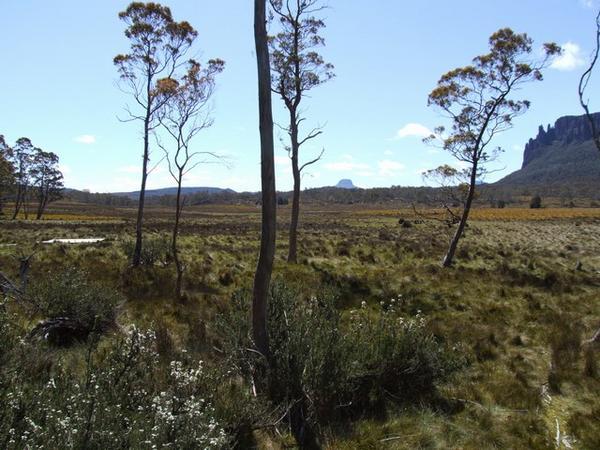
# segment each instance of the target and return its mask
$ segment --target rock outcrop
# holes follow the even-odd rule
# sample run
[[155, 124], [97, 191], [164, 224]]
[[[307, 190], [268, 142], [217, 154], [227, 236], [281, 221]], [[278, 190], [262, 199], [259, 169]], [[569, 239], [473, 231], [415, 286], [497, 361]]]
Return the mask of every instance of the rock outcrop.
[[[539, 126], [537, 137], [529, 140], [525, 147], [522, 168], [524, 168], [534, 160], [542, 156], [549, 147], [557, 142], [565, 146], [576, 143], [587, 141], [592, 139], [592, 135], [589, 122], [585, 115], [579, 116], [565, 116], [558, 119], [553, 126], [548, 125], [545, 129], [543, 125]], [[600, 132], [600, 113], [594, 113], [592, 116]]]

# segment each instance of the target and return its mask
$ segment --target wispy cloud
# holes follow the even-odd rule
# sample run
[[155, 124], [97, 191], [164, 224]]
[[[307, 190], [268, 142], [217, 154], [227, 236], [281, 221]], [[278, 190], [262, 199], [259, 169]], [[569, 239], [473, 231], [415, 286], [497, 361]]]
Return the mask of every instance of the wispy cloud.
[[397, 173], [402, 171], [405, 169], [405, 165], [396, 161], [388, 160], [382, 160], [378, 162], [379, 175], [385, 177], [396, 175]]
[[584, 59], [581, 55], [581, 49], [578, 44], [569, 41], [561, 46], [563, 52], [559, 56], [554, 59], [550, 67], [557, 70], [564, 71], [571, 71], [576, 69], [584, 64]]
[[74, 142], [80, 143], [81, 144], [88, 145], [95, 144], [97, 139], [96, 140], [96, 136], [87, 134], [84, 134], [73, 138]]
[[396, 134], [395, 139], [400, 139], [410, 137], [417, 137], [424, 138], [429, 136], [433, 134], [431, 130], [430, 130], [425, 126], [421, 124], [417, 123], [409, 123], [399, 129]]
[[324, 165], [325, 168], [331, 171], [339, 171], [348, 172], [356, 170], [361, 170], [365, 171], [370, 169], [370, 166], [368, 164], [349, 161], [338, 161], [340, 162], [329, 163]]

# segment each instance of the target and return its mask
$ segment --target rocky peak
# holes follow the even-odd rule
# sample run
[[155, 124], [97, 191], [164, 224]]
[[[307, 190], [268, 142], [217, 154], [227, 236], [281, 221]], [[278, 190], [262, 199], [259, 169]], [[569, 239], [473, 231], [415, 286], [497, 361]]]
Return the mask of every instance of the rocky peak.
[[[565, 145], [575, 142], [580, 142], [592, 139], [592, 135], [588, 120], [585, 115], [579, 116], [565, 116], [558, 119], [553, 126], [548, 125], [546, 129], [540, 124], [537, 137], [529, 140], [525, 147], [522, 167], [526, 166], [532, 161], [544, 153], [544, 148], [558, 141]], [[594, 113], [592, 116], [600, 132], [600, 113]]]
[[356, 189], [356, 187], [350, 179], [343, 179], [339, 181], [335, 187], [345, 189]]

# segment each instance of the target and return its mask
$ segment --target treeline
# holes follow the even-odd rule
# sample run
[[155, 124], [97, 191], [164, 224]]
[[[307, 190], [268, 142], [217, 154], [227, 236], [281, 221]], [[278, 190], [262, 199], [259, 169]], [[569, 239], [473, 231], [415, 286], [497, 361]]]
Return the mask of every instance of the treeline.
[[[398, 206], [424, 205], [434, 207], [439, 205], [443, 196], [443, 189], [438, 187], [423, 187], [394, 186], [380, 188], [360, 189], [345, 189], [329, 187], [306, 189], [302, 191], [303, 204], [379, 204], [392, 203]], [[514, 186], [495, 184], [480, 185], [475, 203], [480, 206], [501, 207], [519, 204], [525, 199], [538, 195], [558, 199], [567, 207], [572, 201], [578, 206], [586, 207], [600, 205], [600, 193], [595, 186], [584, 182], [571, 184], [549, 184]], [[225, 191], [219, 192], [200, 192], [187, 195], [184, 200], [186, 206], [215, 205], [219, 204], [228, 205], [260, 205], [260, 192], [239, 192]], [[64, 190], [64, 198], [76, 202], [106, 206], [125, 207], [135, 207], [138, 201], [126, 196], [107, 193], [93, 193], [86, 191]], [[146, 201], [148, 205], [174, 207], [176, 203], [176, 195], [149, 196]], [[291, 204], [293, 192], [278, 192], [277, 199], [278, 206]]]
[[19, 138], [13, 146], [7, 144], [4, 136], [0, 134], [0, 216], [4, 215], [4, 207], [7, 202], [12, 202], [13, 208], [9, 215], [15, 220], [22, 212], [27, 219], [30, 214], [35, 214], [36, 219], [41, 219], [49, 203], [62, 198], [63, 184], [63, 175], [59, 167], [59, 158], [57, 154], [45, 151], [33, 145], [30, 139], [25, 137]]

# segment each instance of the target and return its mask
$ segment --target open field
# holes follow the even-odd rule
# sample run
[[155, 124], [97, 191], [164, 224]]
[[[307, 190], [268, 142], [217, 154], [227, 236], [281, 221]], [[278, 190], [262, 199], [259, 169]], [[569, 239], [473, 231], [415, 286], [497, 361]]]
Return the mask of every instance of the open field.
[[[301, 285], [306, 292], [318, 296], [323, 286], [337, 290], [344, 313], [361, 307], [363, 300], [369, 309], [394, 299], [405, 316], [423, 315], [428, 329], [442, 341], [458, 347], [470, 362], [453, 380], [438, 387], [443, 397], [456, 406], [447, 409], [431, 406], [392, 409], [385, 418], [359, 418], [350, 429], [326, 431], [331, 449], [399, 448], [554, 448], [557, 435], [574, 448], [599, 448], [600, 378], [583, 370], [590, 355], [571, 342], [590, 337], [600, 323], [600, 209], [476, 209], [452, 269], [442, 269], [439, 264], [452, 230], [431, 219], [402, 228], [397, 218], [415, 218], [411, 210], [348, 207], [306, 208], [301, 221], [298, 266], [286, 265], [287, 209], [281, 209], [275, 276]], [[36, 241], [54, 238], [105, 237], [106, 241], [93, 245], [37, 245], [31, 266], [31, 280], [73, 265], [87, 271], [93, 278], [116, 288], [128, 297], [118, 319], [123, 326], [153, 327], [159, 321], [167, 324], [176, 346], [184, 347], [194, 340], [198, 322], [203, 324], [208, 355], [215, 334], [214, 315], [223, 309], [236, 289], [251, 286], [259, 242], [259, 209], [248, 207], [215, 207], [188, 209], [181, 227], [180, 248], [187, 268], [183, 281], [188, 303], [181, 305], [172, 300], [174, 268], [160, 252], [170, 230], [169, 209], [150, 208], [146, 217], [147, 239], [158, 247], [155, 264], [133, 274], [129, 271], [127, 251], [134, 225], [130, 210], [82, 209], [65, 203], [41, 221], [0, 221], [0, 266], [5, 273], [17, 277], [15, 254], [32, 252]], [[548, 384], [550, 372], [560, 373], [559, 391]], [[26, 326], [32, 326], [36, 317], [24, 318]], [[268, 438], [276, 449], [278, 438]]]

